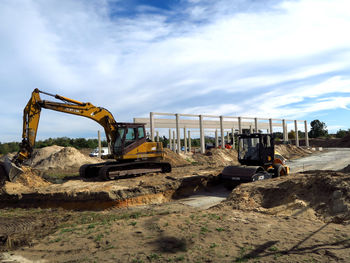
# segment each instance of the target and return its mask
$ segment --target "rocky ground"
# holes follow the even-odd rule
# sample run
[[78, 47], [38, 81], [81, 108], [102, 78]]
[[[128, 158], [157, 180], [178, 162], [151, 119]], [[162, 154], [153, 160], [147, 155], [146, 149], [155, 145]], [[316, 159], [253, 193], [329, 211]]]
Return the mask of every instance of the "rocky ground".
[[[167, 158], [176, 167], [171, 174], [150, 174], [145, 176], [110, 182], [91, 182], [82, 180], [76, 176], [64, 178], [59, 182], [53, 180], [49, 182], [40, 176], [55, 176], [55, 169], [44, 169], [54, 162], [59, 152], [70, 159], [69, 172], [73, 172], [81, 159], [68, 157], [75, 151], [57, 148], [45, 157], [38, 161], [34, 170], [29, 168], [21, 179], [15, 183], [6, 183], [0, 195], [2, 208], [0, 212], [0, 245], [2, 262], [350, 262], [350, 175], [346, 167], [342, 172], [330, 171], [316, 171], [294, 174], [285, 177], [241, 185], [232, 190], [226, 200], [215, 206], [208, 208], [190, 206], [181, 201], [183, 197], [202, 191], [209, 195], [215, 191], [220, 183], [216, 178], [223, 166], [231, 164], [235, 161], [236, 152], [228, 150], [215, 150], [205, 155], [188, 155], [180, 157], [168, 151]], [[282, 145], [279, 153], [295, 158], [311, 154], [308, 150]], [[55, 197], [56, 202], [43, 202]], [[72, 199], [76, 200], [80, 199], [84, 202], [68, 202]], [[85, 196], [93, 196], [88, 202]], [[30, 200], [35, 200], [34, 205], [30, 205]], [[58, 169], [59, 173], [66, 172]], [[16, 200], [9, 200], [15, 196]]]

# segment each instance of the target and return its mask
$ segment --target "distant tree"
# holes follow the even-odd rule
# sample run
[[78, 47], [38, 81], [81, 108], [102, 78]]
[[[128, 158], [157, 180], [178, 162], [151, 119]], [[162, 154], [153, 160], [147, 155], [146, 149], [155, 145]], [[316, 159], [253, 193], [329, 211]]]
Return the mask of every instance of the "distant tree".
[[13, 152], [17, 152], [19, 149], [19, 143], [17, 142], [10, 142], [8, 143], [0, 143], [0, 154], [5, 154]]
[[301, 138], [305, 138], [305, 132], [299, 131], [298, 132], [298, 137]]
[[[160, 137], [159, 136], [159, 141], [162, 142], [164, 148], [166, 148], [168, 146], [169, 142], [169, 140], [164, 136]], [[182, 142], [183, 144], [183, 139]]]
[[288, 139], [295, 139], [296, 138], [296, 134], [294, 130], [290, 130], [292, 131], [288, 132]]
[[274, 132], [273, 134], [276, 139], [278, 138], [279, 139], [283, 139], [283, 133], [281, 132]]
[[348, 131], [340, 129], [339, 129], [336, 134], [336, 137], [339, 138], [343, 138], [348, 135], [350, 134], [350, 129], [346, 130]]
[[191, 145], [195, 147], [199, 147], [200, 145], [200, 139], [191, 139]]
[[311, 122], [311, 129], [309, 133], [309, 137], [312, 138], [316, 138], [326, 136], [328, 135], [328, 130], [326, 129], [327, 127], [325, 123], [320, 121], [316, 119]]

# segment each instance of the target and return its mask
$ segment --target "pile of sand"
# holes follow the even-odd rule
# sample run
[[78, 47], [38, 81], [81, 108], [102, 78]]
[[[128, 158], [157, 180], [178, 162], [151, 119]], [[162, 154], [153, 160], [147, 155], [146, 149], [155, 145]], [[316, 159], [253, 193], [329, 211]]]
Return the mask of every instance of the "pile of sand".
[[37, 173], [29, 167], [23, 166], [22, 165], [22, 169], [24, 173], [18, 176], [16, 180], [16, 183], [18, 183], [28, 187], [44, 187], [49, 185], [52, 184], [48, 182], [41, 177], [37, 175]]
[[338, 171], [341, 172], [346, 173], [350, 173], [350, 164], [344, 168]]
[[95, 163], [99, 162], [99, 159], [86, 156], [76, 149], [72, 147], [68, 147], [50, 146], [51, 147], [46, 147], [38, 150], [34, 156], [32, 163], [32, 167], [42, 171], [53, 170], [58, 170], [62, 171], [74, 169], [78, 168], [84, 164], [91, 163]]
[[7, 181], [5, 183], [1, 188], [0, 192], [2, 193], [0, 194], [20, 194], [26, 193], [30, 193], [36, 188], [40, 188], [45, 187], [51, 185], [51, 184], [52, 183], [48, 182], [38, 175], [38, 171], [36, 171], [31, 168], [26, 166], [22, 166], [23, 173], [17, 176], [15, 182], [11, 182]]
[[350, 148], [350, 135], [348, 135], [342, 138], [310, 138], [309, 141], [311, 146], [314, 147], [337, 148]]
[[213, 148], [209, 150], [208, 150], [206, 154], [194, 154], [192, 157], [196, 162], [203, 165], [207, 165], [212, 167], [216, 167], [232, 165], [239, 165], [238, 160], [237, 151], [233, 149], [219, 149]]
[[190, 164], [190, 162], [185, 159], [180, 155], [177, 154], [171, 150], [167, 148], [164, 148], [165, 155], [163, 160], [170, 163], [172, 167], [178, 167], [185, 166]]
[[289, 144], [286, 145], [282, 144], [281, 145], [277, 145], [275, 146], [275, 150], [281, 154], [284, 157], [288, 159], [294, 159], [302, 157], [307, 156], [313, 153], [312, 151], [304, 148]]
[[43, 147], [45, 148], [34, 149], [32, 156], [28, 163], [31, 165], [29, 166], [37, 166], [38, 164], [39, 163], [46, 159], [50, 156], [62, 150], [65, 147], [54, 145], [53, 146]]
[[329, 222], [338, 222], [350, 221], [350, 174], [346, 174], [337, 172], [315, 171], [307, 174], [300, 174], [273, 179], [244, 184], [242, 184], [233, 190], [228, 199], [227, 203], [235, 209], [261, 212], [269, 214], [285, 216], [302, 216], [310, 218], [317, 218]]

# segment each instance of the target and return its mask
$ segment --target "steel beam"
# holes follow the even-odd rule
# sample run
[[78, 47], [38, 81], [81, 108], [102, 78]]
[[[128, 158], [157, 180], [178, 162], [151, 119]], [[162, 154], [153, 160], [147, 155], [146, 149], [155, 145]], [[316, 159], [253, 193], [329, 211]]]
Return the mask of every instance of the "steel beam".
[[305, 129], [304, 127], [305, 131], [305, 144], [308, 148], [309, 147], [309, 143], [308, 130], [308, 125], [306, 119], [304, 122]]
[[205, 152], [205, 143], [204, 130], [203, 119], [203, 115], [200, 115], [199, 118], [200, 134], [200, 143], [201, 153], [204, 154]]
[[298, 131], [297, 120], [294, 120], [295, 130], [295, 145], [298, 146], [299, 146], [299, 138]]
[[221, 141], [221, 148], [224, 149], [225, 147], [225, 142], [224, 133], [223, 120], [223, 116], [220, 116], [220, 125]]

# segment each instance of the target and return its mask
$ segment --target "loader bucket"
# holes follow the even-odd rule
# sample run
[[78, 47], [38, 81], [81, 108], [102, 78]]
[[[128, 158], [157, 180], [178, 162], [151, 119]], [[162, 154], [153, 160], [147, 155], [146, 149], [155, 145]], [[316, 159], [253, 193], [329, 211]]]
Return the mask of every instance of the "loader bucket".
[[5, 158], [3, 162], [0, 162], [0, 183], [2, 186], [5, 182], [6, 181], [15, 182], [18, 176], [23, 173], [23, 170], [19, 167], [13, 163], [6, 157]]

